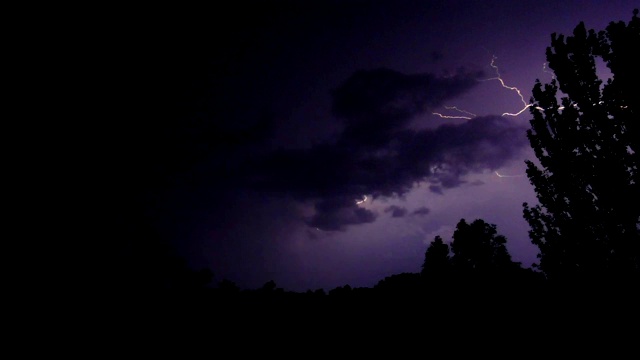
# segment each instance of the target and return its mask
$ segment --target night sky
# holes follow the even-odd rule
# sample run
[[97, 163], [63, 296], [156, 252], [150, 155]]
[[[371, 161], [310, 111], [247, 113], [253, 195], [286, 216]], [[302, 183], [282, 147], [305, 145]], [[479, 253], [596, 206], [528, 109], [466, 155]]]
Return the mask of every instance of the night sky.
[[547, 83], [553, 76], [544, 69], [545, 53], [552, 32], [567, 34], [582, 20], [588, 28], [603, 29], [611, 21], [630, 20], [635, 1], [403, 1], [236, 1], [217, 7], [181, 11], [145, 9], [132, 16], [118, 15], [96, 42], [104, 45], [103, 62], [111, 65], [116, 81], [106, 106], [111, 108], [108, 122], [98, 127], [111, 135], [104, 148], [104, 173], [113, 185], [112, 192], [121, 202], [113, 213], [128, 213], [170, 243], [193, 269], [210, 268], [217, 281], [227, 278], [243, 288], [256, 288], [272, 279], [285, 290], [330, 289], [344, 285], [371, 287], [388, 275], [419, 271], [429, 242], [438, 234], [448, 242], [459, 219], [481, 219], [497, 225], [514, 260], [528, 267], [536, 260], [537, 248], [530, 243], [522, 213], [522, 202], [536, 203], [534, 191], [524, 173], [524, 159], [535, 159], [525, 135], [530, 112], [513, 116], [525, 107], [514, 86], [528, 103], [535, 78]]

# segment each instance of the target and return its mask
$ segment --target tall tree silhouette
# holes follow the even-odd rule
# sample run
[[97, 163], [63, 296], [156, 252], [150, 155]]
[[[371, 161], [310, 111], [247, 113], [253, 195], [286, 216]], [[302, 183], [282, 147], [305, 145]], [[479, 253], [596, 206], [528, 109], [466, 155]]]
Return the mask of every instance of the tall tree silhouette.
[[[555, 76], [551, 82], [543, 85], [538, 79], [534, 85], [531, 112], [533, 116], [527, 134], [539, 163], [527, 161], [527, 175], [537, 194], [539, 204], [531, 207], [524, 203], [524, 216], [530, 226], [530, 238], [539, 248], [540, 269], [551, 279], [562, 280], [594, 279], [601, 276], [620, 278], [621, 274], [637, 276], [640, 269], [640, 222], [638, 156], [640, 152], [640, 66], [640, 21], [636, 8], [629, 23], [611, 22], [604, 31], [587, 30], [582, 22], [575, 29], [572, 36], [552, 34], [551, 43], [546, 52], [547, 61]], [[608, 67], [613, 76], [604, 83], [599, 77], [597, 65], [600, 60]]]
[[430, 244], [425, 253], [425, 258], [422, 267], [421, 275], [424, 277], [435, 277], [442, 276], [450, 270], [451, 263], [449, 245], [444, 243], [440, 236], [436, 236], [434, 240]]

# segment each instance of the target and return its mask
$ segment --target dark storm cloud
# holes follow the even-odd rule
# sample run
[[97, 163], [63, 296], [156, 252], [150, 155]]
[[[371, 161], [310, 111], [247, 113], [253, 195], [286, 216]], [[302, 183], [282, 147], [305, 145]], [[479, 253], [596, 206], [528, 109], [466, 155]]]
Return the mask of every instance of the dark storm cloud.
[[308, 225], [323, 230], [334, 231], [338, 230], [340, 231], [345, 230], [347, 225], [354, 225], [373, 222], [377, 218], [376, 214], [371, 211], [364, 208], [358, 207], [354, 200], [349, 197], [336, 197], [326, 199], [316, 202], [315, 206], [316, 214], [309, 220]]
[[524, 125], [508, 118], [497, 116], [478, 117], [460, 124], [446, 124], [434, 129], [417, 130], [408, 127], [409, 121], [418, 115], [467, 90], [475, 84], [474, 76], [461, 74], [451, 78], [440, 78], [430, 75], [405, 75], [389, 70], [356, 73], [334, 92], [334, 113], [345, 122], [344, 131], [334, 143], [319, 144], [305, 149], [279, 150], [251, 168], [252, 184], [266, 191], [289, 195], [301, 201], [315, 201], [315, 215], [307, 221], [309, 225], [324, 230], [344, 230], [346, 226], [375, 221], [375, 214], [355, 204], [366, 195], [376, 197], [403, 196], [418, 182], [429, 181], [432, 192], [457, 187], [465, 183], [464, 176], [469, 173], [497, 169], [515, 156], [527, 143]]
[[503, 165], [506, 160], [511, 158], [515, 149], [521, 148], [528, 144], [525, 134], [526, 124], [520, 121], [500, 116], [486, 116], [475, 118], [459, 125], [444, 125], [431, 132], [424, 132], [417, 134], [418, 140], [429, 141], [433, 150], [440, 149], [444, 151], [433, 151], [435, 161], [447, 166], [456, 167], [459, 172], [464, 169], [478, 171], [484, 169], [496, 169]]
[[412, 215], [418, 215], [422, 216], [426, 215], [430, 213], [430, 209], [426, 207], [420, 207], [412, 212]]
[[384, 209], [385, 214], [386, 213], [391, 213], [392, 218], [397, 218], [404, 217], [407, 213], [408, 212], [406, 208], [401, 207], [394, 205], [392, 205]]
[[430, 74], [418, 74], [408, 75], [388, 69], [378, 69], [369, 71], [358, 71], [337, 89], [333, 91], [333, 111], [336, 116], [342, 119], [346, 125], [341, 140], [351, 145], [383, 146], [389, 142], [397, 131], [402, 130], [415, 115], [422, 113], [427, 109], [439, 106], [443, 100], [452, 98], [468, 90], [477, 84], [477, 80], [482, 74], [473, 74], [463, 73], [447, 78], [440, 78]]
[[430, 185], [429, 188], [430, 191], [437, 194], [442, 195], [443, 195], [442, 188], [440, 186], [436, 185]]

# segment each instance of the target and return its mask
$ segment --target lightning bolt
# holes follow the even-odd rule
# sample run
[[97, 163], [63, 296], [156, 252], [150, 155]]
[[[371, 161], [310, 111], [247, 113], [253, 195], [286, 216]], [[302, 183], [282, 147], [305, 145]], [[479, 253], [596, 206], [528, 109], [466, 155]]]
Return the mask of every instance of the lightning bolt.
[[443, 114], [435, 112], [432, 112], [432, 114], [444, 119], [462, 119], [471, 120], [472, 118], [473, 117], [461, 116], [443, 115]]
[[365, 194], [362, 200], [356, 200], [356, 204], [359, 205], [364, 203], [365, 201], [366, 203], [367, 197]]
[[515, 91], [518, 95], [523, 105], [522, 109], [515, 113], [511, 113], [507, 112], [503, 113], [502, 116], [514, 116], [512, 117], [518, 116], [528, 109], [532, 104], [527, 103], [523, 96], [521, 92], [517, 87], [513, 86], [508, 86], [504, 81], [501, 76], [498, 66], [495, 64], [498, 56], [493, 55], [490, 65], [495, 71], [496, 75], [495, 77], [486, 79], [478, 80], [481, 81], [486, 81], [497, 80], [501, 83], [502, 87], [512, 91]]
[[[502, 113], [501, 116], [510, 116], [515, 117], [520, 115], [533, 105], [525, 100], [521, 90], [514, 86], [507, 85], [503, 79], [498, 66], [496, 64], [497, 56], [493, 55], [489, 66], [494, 69], [496, 76], [490, 78], [477, 80], [482, 82], [489, 81], [499, 81], [502, 87], [508, 90], [516, 92], [523, 106], [520, 110], [514, 113], [506, 112]], [[477, 115], [471, 112], [457, 108], [456, 106], [444, 106], [445, 109], [450, 110], [454, 110], [470, 116], [460, 115], [447, 115], [437, 112], [432, 112], [432, 114], [445, 119], [461, 119], [470, 120], [477, 116]], [[543, 72], [552, 73], [546, 69], [546, 62], [543, 65]]]
[[445, 109], [458, 111], [458, 112], [470, 115], [472, 117], [466, 116], [460, 116], [444, 115], [440, 113], [432, 112], [432, 114], [446, 119], [465, 119], [469, 120], [477, 116], [477, 115], [468, 111], [460, 109], [455, 106], [444, 106]]
[[[534, 105], [527, 102], [524, 97], [520, 89], [515, 86], [507, 85], [500, 72], [497, 62], [498, 57], [496, 55], [492, 55], [491, 61], [489, 65], [495, 72], [495, 76], [490, 78], [476, 80], [481, 82], [492, 81], [498, 81], [502, 87], [517, 94], [523, 107], [517, 112], [505, 112], [500, 115], [502, 116], [507, 116], [516, 117], [520, 115]], [[470, 120], [476, 117], [477, 115], [471, 112], [457, 108], [456, 106], [444, 106], [445, 109], [459, 112], [464, 115], [447, 115], [437, 112], [432, 112], [432, 114], [445, 119], [461, 119]], [[495, 171], [496, 176], [503, 178], [512, 178], [525, 176], [524, 174], [516, 175], [504, 175]], [[546, 61], [543, 65], [542, 72], [550, 74], [554, 79], [556, 75], [547, 69]], [[539, 110], [545, 110], [539, 107], [535, 107]], [[560, 106], [559, 110], [563, 110], [565, 108]], [[360, 204], [365, 201], [362, 200], [356, 204]]]
[[459, 112], [467, 114], [473, 116], [471, 117], [476, 117], [477, 115], [468, 111], [460, 109], [455, 106], [445, 106], [445, 108], [451, 110], [455, 110]]
[[[516, 92], [523, 106], [520, 110], [514, 113], [506, 112], [503, 113], [502, 116], [509, 116], [516, 117], [524, 112], [533, 105], [529, 103], [525, 100], [523, 95], [521, 91], [516, 87], [507, 85], [501, 76], [499, 68], [496, 64], [497, 56], [492, 55], [492, 59], [490, 65], [494, 69], [496, 76], [488, 79], [480, 80], [478, 81], [490, 81], [495, 80], [499, 81], [502, 87], [508, 90]], [[510, 178], [523, 177], [523, 174], [517, 175], [504, 175], [499, 173], [495, 171], [496, 176], [503, 178]], [[543, 65], [543, 73], [546, 69], [546, 62]]]

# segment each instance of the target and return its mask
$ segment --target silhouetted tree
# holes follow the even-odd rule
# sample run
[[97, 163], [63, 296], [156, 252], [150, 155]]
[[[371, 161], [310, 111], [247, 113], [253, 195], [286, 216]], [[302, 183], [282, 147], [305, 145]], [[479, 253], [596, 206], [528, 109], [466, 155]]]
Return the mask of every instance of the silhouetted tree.
[[451, 262], [449, 245], [444, 243], [440, 236], [436, 236], [434, 240], [430, 244], [425, 253], [425, 258], [422, 267], [421, 275], [425, 281], [432, 282], [439, 282], [446, 281], [451, 268]]
[[487, 223], [483, 219], [478, 219], [469, 224], [462, 218], [457, 225], [456, 229], [453, 235], [453, 240], [451, 247], [453, 254], [451, 261], [457, 273], [462, 274], [471, 274], [482, 275], [495, 274], [501, 272], [513, 271], [520, 268], [520, 264], [512, 261], [511, 257], [505, 245], [507, 241], [505, 236], [497, 234], [496, 225]]
[[[527, 175], [537, 194], [539, 205], [531, 207], [524, 203], [524, 216], [531, 228], [529, 232], [532, 242], [539, 247], [540, 269], [551, 279], [579, 280], [605, 276], [637, 275], [640, 271], [640, 184], [638, 158], [640, 151], [640, 56], [640, 20], [636, 9], [630, 22], [611, 22], [604, 31], [587, 30], [582, 22], [574, 29], [573, 36], [551, 35], [551, 46], [545, 51], [549, 66], [556, 76], [549, 84], [542, 84], [537, 80], [533, 89], [531, 129], [526, 132], [540, 165], [527, 161]], [[597, 59], [602, 59], [613, 75], [604, 85], [597, 73]], [[557, 95], [562, 95], [560, 104]]]

